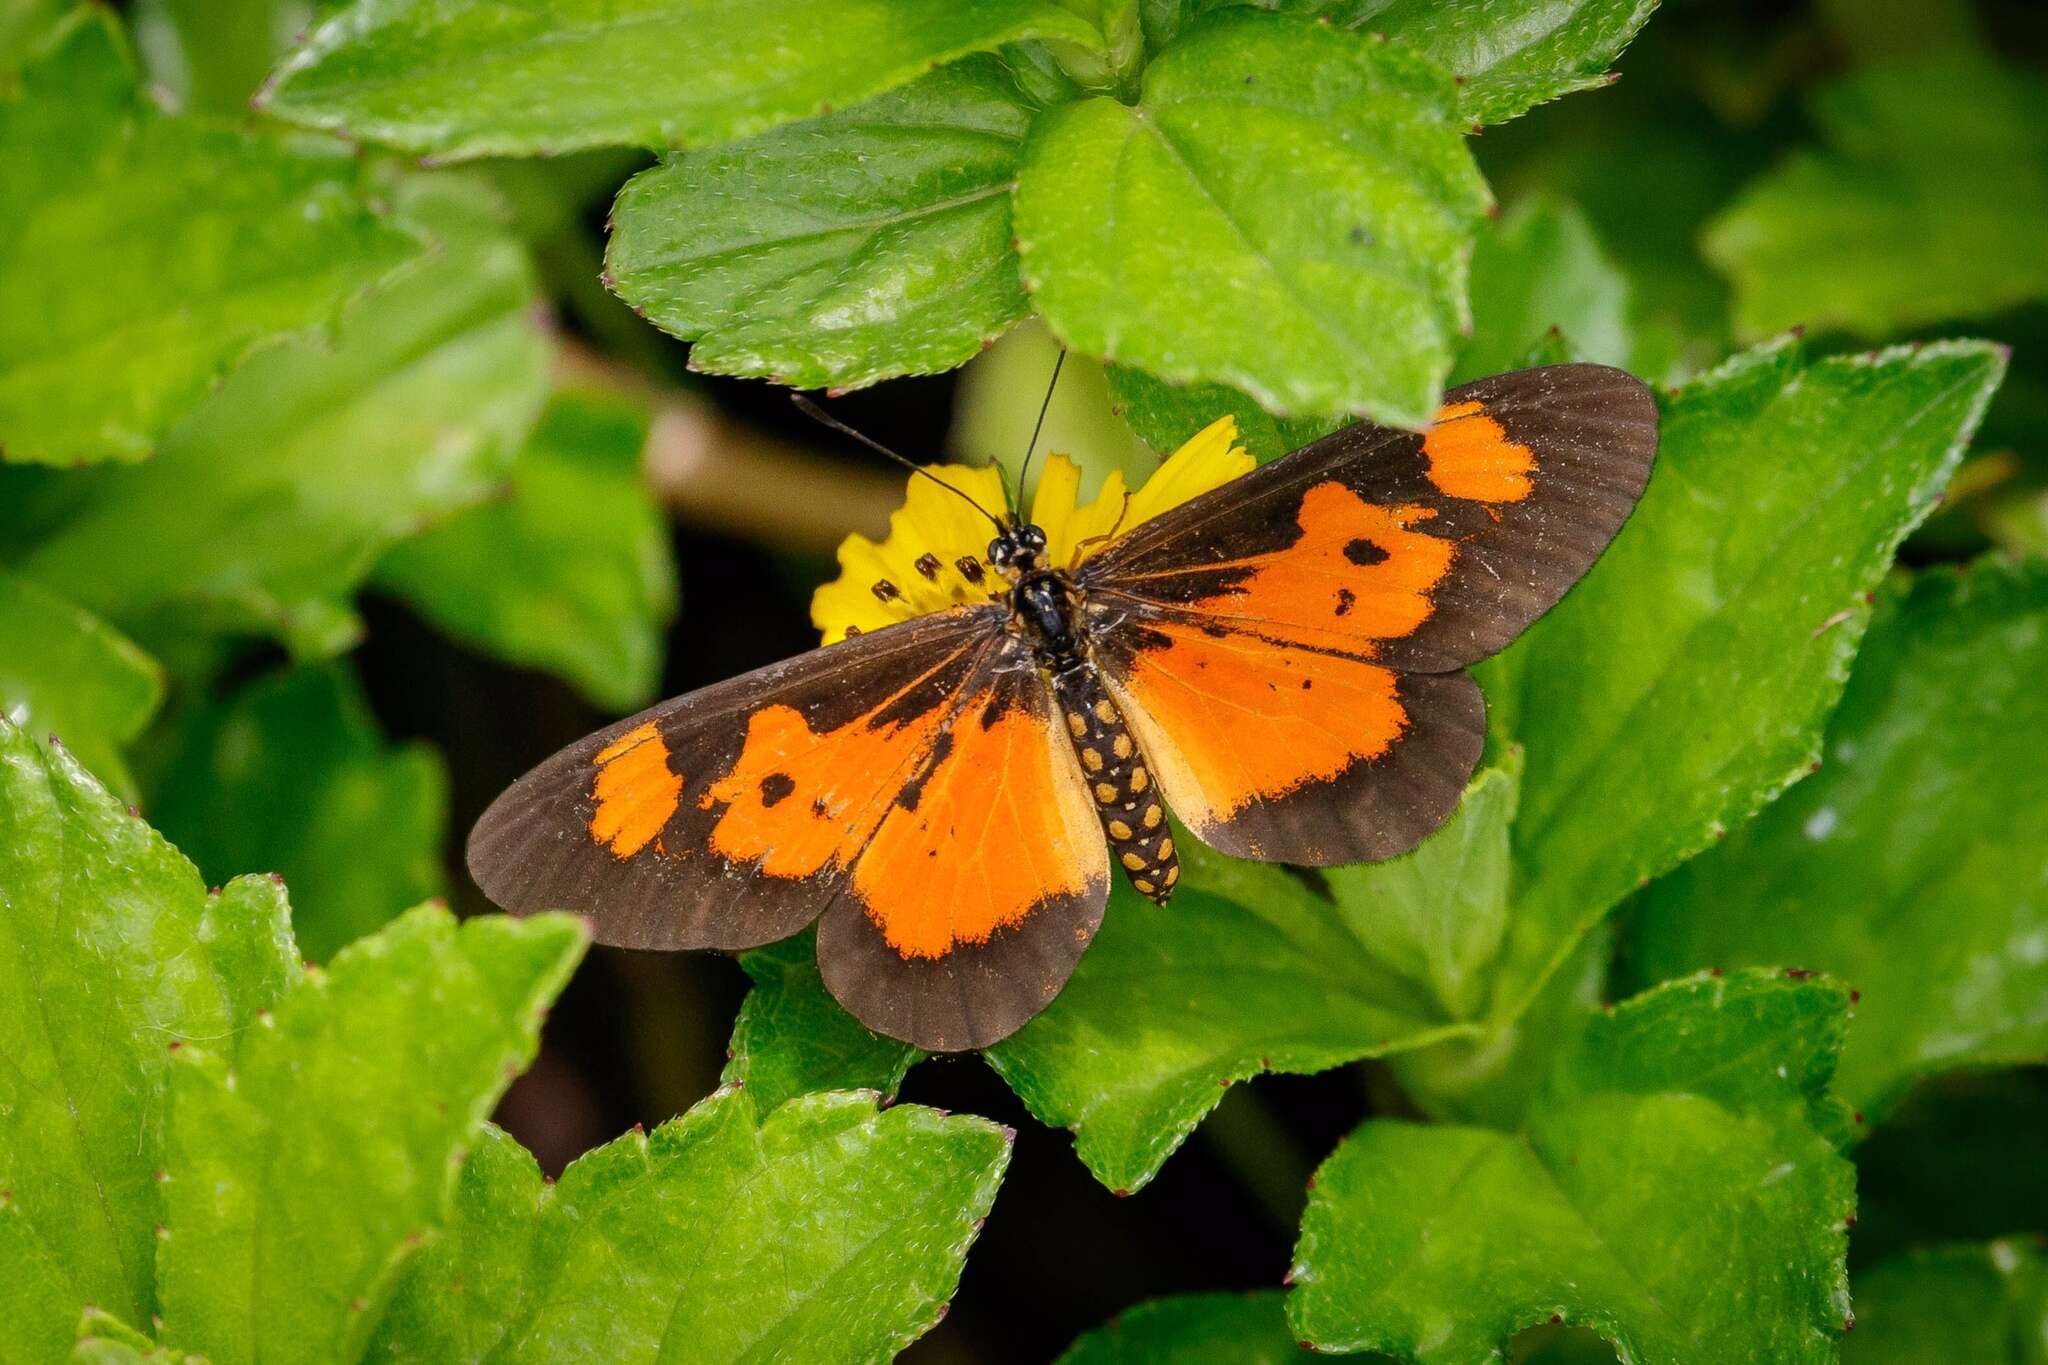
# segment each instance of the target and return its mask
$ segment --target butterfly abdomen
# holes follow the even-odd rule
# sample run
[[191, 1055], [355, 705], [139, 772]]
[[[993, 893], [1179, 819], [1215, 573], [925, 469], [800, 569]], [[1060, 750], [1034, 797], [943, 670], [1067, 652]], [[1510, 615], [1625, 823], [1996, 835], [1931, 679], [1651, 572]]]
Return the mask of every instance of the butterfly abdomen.
[[1079, 660], [1053, 674], [1053, 689], [1070, 739], [1096, 805], [1112, 855], [1137, 891], [1163, 906], [1179, 877], [1179, 868], [1162, 801], [1141, 748], [1092, 664]]

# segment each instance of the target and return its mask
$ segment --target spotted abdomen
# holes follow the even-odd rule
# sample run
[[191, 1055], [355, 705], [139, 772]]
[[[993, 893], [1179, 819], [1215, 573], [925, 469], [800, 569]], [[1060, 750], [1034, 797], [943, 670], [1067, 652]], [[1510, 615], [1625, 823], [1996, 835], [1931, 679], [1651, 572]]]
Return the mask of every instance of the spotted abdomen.
[[1053, 688], [1074, 748], [1088, 782], [1113, 856], [1136, 890], [1163, 906], [1179, 877], [1179, 866], [1160, 797], [1137, 741], [1091, 665], [1079, 664], [1053, 676]]

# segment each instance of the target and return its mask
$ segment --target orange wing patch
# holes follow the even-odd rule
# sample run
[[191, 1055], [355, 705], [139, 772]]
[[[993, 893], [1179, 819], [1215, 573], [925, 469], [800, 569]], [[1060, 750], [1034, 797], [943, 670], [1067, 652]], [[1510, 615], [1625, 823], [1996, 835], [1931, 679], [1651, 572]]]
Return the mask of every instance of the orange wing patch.
[[1421, 443], [1431, 484], [1448, 496], [1487, 503], [1517, 503], [1531, 496], [1536, 462], [1532, 448], [1509, 438], [1501, 422], [1486, 412], [1484, 403], [1470, 400], [1442, 405]]
[[934, 743], [945, 722], [947, 707], [941, 704], [893, 723], [882, 718], [890, 702], [821, 735], [793, 707], [777, 704], [760, 709], [750, 718], [745, 744], [733, 768], [698, 797], [701, 808], [726, 807], [711, 831], [710, 850], [731, 862], [758, 861], [761, 871], [776, 878], [815, 876], [829, 865], [845, 866], [880, 816], [878, 806], [894, 789], [894, 779]]
[[1432, 509], [1411, 505], [1388, 507], [1372, 503], [1338, 481], [1324, 481], [1304, 491], [1296, 513], [1299, 536], [1284, 548], [1223, 562], [1129, 577], [1124, 582], [1141, 585], [1147, 578], [1218, 576], [1224, 586], [1183, 604], [1194, 611], [1252, 623], [1267, 633], [1340, 642], [1356, 651], [1361, 642], [1405, 636], [1418, 628], [1432, 613], [1431, 591], [1450, 569], [1457, 552], [1452, 542], [1418, 529], [1437, 515]]
[[1157, 638], [1135, 652], [1125, 675], [1107, 679], [1155, 766], [1169, 804], [1200, 832], [1204, 823], [1228, 818], [1250, 804], [1333, 779], [1354, 764], [1384, 755], [1409, 728], [1409, 717], [1397, 694], [1397, 677], [1392, 670], [1349, 658], [1282, 646], [1244, 634], [1213, 636], [1197, 627], [1163, 621], [1146, 627]]
[[1017, 704], [1005, 708], [991, 696], [974, 698], [963, 710], [946, 749], [910, 798], [893, 803], [858, 861], [853, 880], [855, 892], [890, 948], [904, 959], [942, 959], [960, 945], [984, 945], [997, 930], [1015, 928], [1048, 898], [1080, 895], [1107, 876], [1107, 857], [1079, 769], [1066, 740], [1045, 715]]
[[656, 724], [651, 721], [626, 732], [596, 754], [593, 760], [598, 770], [593, 789], [594, 811], [588, 827], [591, 838], [622, 860], [634, 856], [659, 834], [676, 811], [684, 779], [670, 769], [670, 754]]
[[708, 840], [711, 851], [732, 863], [755, 862], [767, 876], [796, 880], [847, 867], [883, 817], [888, 803], [920, 761], [940, 743], [958, 705], [959, 684], [946, 685], [966, 651], [955, 650], [864, 713], [820, 734], [795, 707], [778, 703], [761, 708], [750, 716], [743, 748], [729, 770], [699, 795], [699, 808], [719, 813]]

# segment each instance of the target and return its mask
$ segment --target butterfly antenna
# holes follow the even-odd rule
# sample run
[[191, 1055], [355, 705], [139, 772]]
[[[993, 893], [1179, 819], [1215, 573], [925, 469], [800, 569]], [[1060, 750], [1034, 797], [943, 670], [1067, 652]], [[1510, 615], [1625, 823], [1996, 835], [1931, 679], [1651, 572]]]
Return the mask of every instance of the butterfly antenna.
[[1034, 454], [1066, 356], [1066, 350], [1062, 348], [1055, 362], [1050, 380], [1036, 420], [1018, 478], [1018, 498], [1020, 502], [1026, 485], [1029, 466]]
[[992, 522], [999, 531], [1006, 529], [1003, 521], [985, 508], [969, 494], [939, 478], [928, 470], [833, 416], [800, 392], [791, 392], [792, 402], [809, 417], [887, 457], [961, 498]]

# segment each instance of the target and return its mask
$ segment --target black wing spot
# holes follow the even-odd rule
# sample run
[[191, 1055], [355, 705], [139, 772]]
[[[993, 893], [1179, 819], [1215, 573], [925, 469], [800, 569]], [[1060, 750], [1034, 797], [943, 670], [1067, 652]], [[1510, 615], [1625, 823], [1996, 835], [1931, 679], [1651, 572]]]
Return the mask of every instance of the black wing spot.
[[931, 552], [927, 551], [914, 562], [914, 566], [919, 573], [929, 581], [936, 582], [941, 568], [941, 561]]
[[1151, 626], [1137, 626], [1132, 628], [1132, 646], [1135, 652], [1151, 652], [1169, 649], [1174, 645], [1173, 637]]
[[826, 802], [821, 798], [816, 798], [811, 804], [811, 809], [813, 816], [819, 819], [826, 819], [829, 815], [829, 808]]
[[921, 799], [923, 789], [934, 773], [943, 765], [953, 746], [951, 731], [941, 733], [934, 742], [929, 755], [919, 771], [900, 787], [895, 803], [906, 811], [915, 811]]
[[1384, 562], [1390, 557], [1388, 551], [1370, 539], [1359, 538], [1349, 541], [1344, 548], [1344, 556], [1349, 562], [1362, 567], [1370, 567]]
[[1356, 601], [1356, 595], [1347, 588], [1340, 588], [1337, 593], [1337, 604], [1334, 614], [1340, 617], [1347, 615]]
[[793, 793], [795, 789], [795, 782], [787, 773], [775, 772], [764, 776], [759, 785], [763, 808], [772, 808]]
[[985, 731], [991, 729], [1004, 714], [1005, 709], [1000, 701], [992, 699], [985, 706], [981, 714], [980, 720], [981, 728]]

